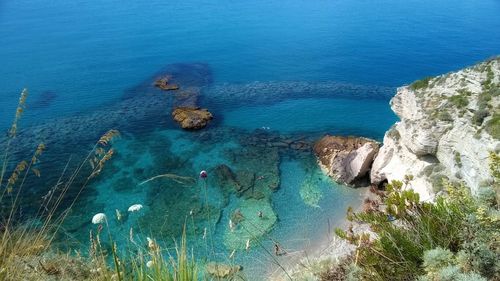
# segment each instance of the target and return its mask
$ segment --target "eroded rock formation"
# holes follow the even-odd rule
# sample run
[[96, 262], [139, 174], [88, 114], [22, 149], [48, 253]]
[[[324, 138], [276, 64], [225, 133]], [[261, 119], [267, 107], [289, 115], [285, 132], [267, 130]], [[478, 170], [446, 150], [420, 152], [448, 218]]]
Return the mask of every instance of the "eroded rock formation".
[[385, 135], [382, 147], [373, 164], [371, 175], [371, 183], [378, 184], [385, 181], [403, 180], [406, 175], [414, 176], [410, 186], [421, 194], [422, 199], [426, 199], [439, 190], [443, 179], [462, 181], [475, 192], [478, 187], [491, 181], [488, 156], [490, 151], [498, 152], [500, 148], [498, 132], [500, 131], [499, 117], [500, 99], [500, 58], [497, 58], [457, 72], [418, 81], [411, 85], [399, 88], [396, 95], [391, 101], [391, 107], [400, 119]]
[[353, 137], [331, 136], [327, 135], [318, 141], [314, 146], [314, 151], [319, 161], [319, 163], [323, 171], [336, 180], [343, 183], [357, 185], [363, 184], [363, 179], [366, 179], [374, 158], [378, 151], [379, 147], [378, 143], [370, 139]]
[[172, 115], [173, 119], [180, 124], [183, 129], [200, 129], [206, 126], [213, 117], [211, 113], [206, 109], [195, 107], [178, 107], [173, 110]]

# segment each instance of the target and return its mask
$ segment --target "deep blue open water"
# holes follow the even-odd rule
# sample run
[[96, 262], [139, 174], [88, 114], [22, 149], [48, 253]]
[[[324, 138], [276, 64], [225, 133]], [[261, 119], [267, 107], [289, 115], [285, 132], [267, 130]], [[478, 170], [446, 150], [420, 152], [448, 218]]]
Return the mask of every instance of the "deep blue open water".
[[[334, 226], [340, 225], [347, 207], [360, 205], [362, 190], [338, 185], [320, 174], [310, 150], [284, 149], [278, 145], [282, 141], [311, 143], [324, 134], [367, 136], [381, 141], [385, 131], [397, 120], [387, 104], [398, 87], [423, 77], [449, 72], [500, 54], [500, 0], [407, 0], [348, 0], [164, 1], [70, 1], [0, 0], [0, 128], [5, 132], [12, 121], [20, 91], [26, 87], [30, 93], [15, 150], [17, 160], [42, 141], [49, 147], [40, 164], [43, 179], [28, 179], [25, 204], [39, 204], [42, 197], [57, 180], [70, 156], [75, 165], [98, 137], [108, 129], [117, 128], [123, 136], [115, 142], [116, 156], [97, 179], [92, 180], [79, 200], [59, 239], [85, 252], [93, 213], [104, 212], [108, 216], [112, 233], [123, 243], [127, 242], [130, 227], [135, 229], [139, 242], [149, 235], [168, 243], [175, 239], [191, 210], [199, 210], [188, 229], [190, 241], [199, 255], [227, 262], [229, 254], [238, 246], [234, 237], [242, 233], [228, 233], [228, 223], [232, 212], [239, 209], [247, 216], [261, 209], [269, 210], [269, 221], [276, 219], [268, 233], [253, 242], [249, 252], [238, 249], [232, 262], [244, 265], [244, 273], [262, 278], [276, 271], [276, 266], [263, 249], [278, 240], [294, 257], [318, 247], [318, 242], [328, 238]], [[169, 118], [172, 107], [179, 102], [172, 92], [162, 92], [150, 86], [156, 76], [173, 73], [182, 89], [196, 87], [197, 105], [208, 108], [215, 117], [208, 127], [198, 132], [183, 131]], [[233, 192], [225, 190], [218, 178], [224, 164], [238, 175], [253, 174], [255, 191], [239, 197]], [[165, 178], [140, 185], [141, 181], [166, 172], [192, 178], [197, 181], [186, 186]], [[116, 209], [125, 214], [129, 205], [143, 203], [144, 210], [128, 215], [124, 223], [114, 220]], [[206, 226], [213, 237], [215, 250], [208, 250], [201, 235]], [[207, 186], [196, 177], [201, 169], [209, 171]], [[209, 217], [203, 206], [207, 201], [210, 206]], [[292, 262], [284, 256], [282, 263]]]

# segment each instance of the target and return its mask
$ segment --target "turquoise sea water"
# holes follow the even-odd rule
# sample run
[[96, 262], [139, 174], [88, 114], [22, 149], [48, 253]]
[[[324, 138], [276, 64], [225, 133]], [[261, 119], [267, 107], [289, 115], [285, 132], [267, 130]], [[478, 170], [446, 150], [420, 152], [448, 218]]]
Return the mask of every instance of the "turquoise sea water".
[[[262, 226], [276, 218], [272, 227], [250, 251], [238, 250], [233, 261], [244, 266], [244, 274], [262, 277], [276, 272], [277, 267], [264, 249], [271, 249], [275, 240], [292, 254], [280, 258], [285, 265], [329, 237], [330, 229], [340, 224], [347, 207], [359, 205], [362, 191], [332, 183], [319, 172], [309, 147], [314, 140], [325, 134], [368, 136], [381, 141], [384, 133], [396, 120], [387, 103], [397, 87], [425, 76], [453, 71], [500, 53], [500, 2], [493, 0], [434, 1], [430, 0], [334, 1], [318, 0], [264, 1], [240, 2], [230, 1], [126, 2], [113, 0], [99, 1], [46, 1], [20, 0], [0, 2], [0, 128], [6, 131], [12, 119], [20, 90], [26, 86], [30, 92], [15, 151], [17, 159], [33, 150], [40, 141], [48, 146], [40, 164], [42, 179], [28, 179], [23, 216], [29, 217], [33, 203], [39, 204], [52, 185], [56, 183], [68, 160], [70, 169], [76, 166], [100, 135], [110, 128], [120, 129], [122, 137], [115, 142], [116, 154], [97, 179], [93, 180], [81, 195], [59, 239], [85, 252], [93, 213], [104, 212], [110, 219], [110, 228], [119, 241], [126, 242], [133, 227], [140, 242], [148, 235], [160, 239], [167, 245], [178, 236], [187, 216], [189, 241], [200, 254], [223, 262], [237, 245], [237, 233], [228, 233], [229, 219], [236, 209], [253, 214], [260, 209], [269, 210], [269, 219]], [[198, 132], [182, 131], [170, 118], [171, 107], [184, 101], [170, 92], [162, 92], [150, 86], [156, 76], [171, 73], [200, 105], [207, 108], [216, 116], [208, 127]], [[223, 171], [228, 166], [239, 182], [251, 182], [252, 190], [239, 195], [225, 186], [235, 186]], [[124, 223], [114, 220], [116, 209], [126, 215], [128, 206], [137, 203], [144, 204], [142, 212], [127, 214]], [[167, 173], [195, 179], [186, 185], [166, 177], [142, 184], [145, 179]], [[214, 250], [208, 250], [202, 235], [206, 226], [214, 241]], [[207, 186], [196, 177], [202, 169], [209, 171]], [[305, 145], [305, 149], [283, 148], [283, 141]], [[78, 192], [70, 190], [67, 205]], [[84, 182], [83, 176], [74, 185]]]

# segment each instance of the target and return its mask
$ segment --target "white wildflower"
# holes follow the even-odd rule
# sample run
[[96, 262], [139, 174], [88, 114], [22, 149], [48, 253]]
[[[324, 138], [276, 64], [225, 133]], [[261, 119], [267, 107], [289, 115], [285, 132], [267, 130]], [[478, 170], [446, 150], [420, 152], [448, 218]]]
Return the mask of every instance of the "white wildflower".
[[152, 268], [154, 263], [152, 262], [154, 261], [148, 261], [146, 264], [146, 265], [148, 268]]
[[139, 204], [133, 204], [135, 205], [131, 205], [128, 209], [129, 212], [135, 212], [141, 210], [143, 207], [143, 205]]
[[92, 219], [92, 223], [95, 224], [101, 224], [105, 222], [106, 220], [106, 215], [103, 213], [99, 213], [95, 215], [94, 215]]

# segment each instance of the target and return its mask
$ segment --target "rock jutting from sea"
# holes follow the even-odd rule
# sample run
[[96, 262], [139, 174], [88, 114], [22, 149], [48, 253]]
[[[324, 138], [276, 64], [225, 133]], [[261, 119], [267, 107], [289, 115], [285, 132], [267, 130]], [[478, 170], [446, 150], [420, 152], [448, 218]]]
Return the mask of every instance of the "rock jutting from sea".
[[368, 184], [368, 174], [375, 156], [379, 149], [379, 144], [375, 141], [365, 138], [336, 136], [332, 136], [326, 135], [314, 144], [314, 151], [318, 159], [319, 164], [322, 170], [328, 175], [341, 183], [358, 186]]
[[188, 129], [193, 130], [200, 129], [206, 126], [213, 117], [211, 113], [207, 109], [196, 107], [176, 107], [172, 112], [172, 116], [175, 121], [178, 122], [183, 129]]

